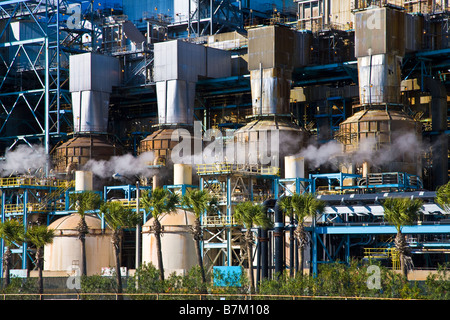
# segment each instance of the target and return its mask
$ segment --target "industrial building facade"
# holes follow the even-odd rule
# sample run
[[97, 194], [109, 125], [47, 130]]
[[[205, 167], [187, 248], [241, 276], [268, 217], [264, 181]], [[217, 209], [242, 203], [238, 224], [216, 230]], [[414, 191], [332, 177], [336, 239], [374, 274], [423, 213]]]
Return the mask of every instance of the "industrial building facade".
[[[75, 210], [68, 202], [70, 192], [97, 190], [107, 201], [119, 200], [135, 209], [138, 188], [166, 188], [181, 195], [193, 188], [205, 189], [219, 200], [220, 215], [202, 217], [202, 256], [209, 269], [215, 266], [254, 266], [260, 277], [261, 261], [266, 261], [273, 272], [302, 268], [317, 272], [317, 264], [383, 255], [393, 268], [396, 262], [391, 253], [395, 228], [385, 222], [382, 203], [388, 197], [420, 198], [425, 202], [419, 224], [403, 228], [411, 248], [414, 269], [436, 268], [438, 263], [447, 262], [450, 251], [450, 224], [445, 211], [435, 203], [436, 188], [449, 182], [448, 92], [450, 68], [449, 9], [448, 0], [385, 0], [363, 1], [316, 0], [254, 1], [209, 0], [80, 1], [53, 0], [41, 1], [0, 1], [0, 126], [2, 219], [20, 219], [24, 224], [45, 223], [58, 231], [56, 242], [45, 251], [45, 271], [66, 271], [79, 260], [77, 238], [72, 244]], [[276, 200], [294, 193], [312, 192], [327, 204], [325, 212], [309, 224], [310, 241], [305, 250], [305, 266], [298, 266], [297, 243], [289, 238], [296, 223], [287, 218], [275, 221], [278, 230], [270, 230], [265, 241], [257, 241], [254, 261], [247, 261], [241, 226], [232, 219], [235, 204], [248, 200], [266, 205], [273, 220], [278, 218]], [[182, 274], [195, 264], [192, 236], [186, 231], [193, 218], [181, 208], [175, 216], [165, 216], [165, 268]], [[156, 262], [148, 214], [143, 212], [143, 230], [130, 230], [123, 241], [122, 266], [134, 270], [140, 262]], [[88, 254], [99, 258], [89, 272], [95, 274], [112, 265], [112, 252], [103, 218], [93, 213], [89, 226], [93, 238]], [[33, 269], [32, 249], [23, 244], [13, 252], [17, 253], [15, 269]], [[190, 161], [174, 161], [181, 145], [188, 147]], [[120, 182], [112, 175], [126, 177]]]

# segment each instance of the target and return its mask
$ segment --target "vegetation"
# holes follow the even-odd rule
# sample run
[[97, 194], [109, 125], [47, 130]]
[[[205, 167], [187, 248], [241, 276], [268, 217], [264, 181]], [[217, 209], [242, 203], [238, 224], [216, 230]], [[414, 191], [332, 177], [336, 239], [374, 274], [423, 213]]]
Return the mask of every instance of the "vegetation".
[[194, 189], [184, 195], [182, 199], [182, 203], [187, 209], [187, 210], [192, 212], [196, 218], [194, 224], [191, 228], [191, 232], [193, 235], [195, 243], [197, 259], [200, 270], [202, 277], [202, 282], [205, 284], [206, 280], [200, 244], [203, 239], [203, 234], [200, 219], [203, 214], [209, 215], [217, 213], [218, 209], [218, 202], [217, 198], [213, 197], [205, 191], [197, 189]]
[[437, 188], [436, 193], [436, 202], [444, 209], [446, 213], [450, 213], [450, 180], [448, 183]]
[[[276, 279], [264, 279], [257, 286], [258, 292], [254, 299], [287, 299], [291, 300], [293, 295], [298, 299], [316, 297], [345, 299], [349, 298], [368, 299], [419, 299], [446, 300], [450, 299], [449, 265], [442, 265], [436, 274], [428, 276], [427, 280], [421, 283], [406, 280], [401, 274], [380, 265], [376, 265], [380, 270], [380, 288], [372, 288], [368, 286], [368, 281], [371, 274], [367, 266], [356, 260], [352, 260], [349, 264], [338, 262], [319, 265], [319, 271], [316, 277], [307, 274], [290, 277], [288, 271]], [[134, 276], [129, 279], [126, 293], [130, 294], [129, 299], [199, 299], [199, 296], [205, 293], [212, 294], [206, 299], [219, 299], [222, 294], [234, 299], [245, 299], [245, 295], [249, 293], [248, 289], [250, 281], [243, 272], [237, 285], [225, 286], [217, 286], [214, 282], [214, 278], [221, 278], [218, 274], [207, 274], [207, 283], [203, 283], [199, 266], [193, 267], [187, 274], [183, 276], [172, 273], [163, 282], [159, 278], [159, 270], [151, 263], [140, 266]], [[83, 291], [91, 292], [116, 292], [115, 287], [104, 277], [92, 276], [89, 283], [91, 289], [96, 291]], [[235, 279], [231, 279], [228, 283], [236, 283]], [[88, 290], [87, 286], [82, 290]]]
[[162, 229], [160, 221], [164, 214], [170, 214], [175, 212], [176, 206], [180, 200], [177, 194], [172, 193], [165, 189], [159, 188], [155, 188], [152, 192], [144, 191], [141, 199], [143, 206], [147, 212], [151, 214], [154, 219], [152, 229], [155, 235], [157, 251], [158, 267], [160, 274], [160, 280], [164, 282], [164, 271], [162, 254], [161, 237]]
[[247, 248], [248, 271], [250, 282], [249, 284], [250, 292], [254, 292], [254, 279], [252, 267], [253, 258], [252, 260], [253, 233], [252, 228], [256, 226], [267, 229], [271, 227], [272, 223], [270, 219], [267, 214], [266, 210], [264, 206], [260, 204], [255, 204], [250, 201], [237, 204], [234, 211], [234, 217], [237, 223], [242, 225], [246, 228], [245, 237], [245, 241]]
[[304, 248], [308, 242], [307, 233], [306, 234], [304, 222], [308, 218], [314, 218], [323, 212], [325, 207], [325, 202], [318, 200], [317, 199], [314, 194], [308, 193], [302, 195], [298, 194], [294, 194], [291, 196], [282, 198], [280, 201], [280, 206], [283, 211], [297, 221], [297, 226], [294, 234], [298, 242], [299, 252], [299, 257], [300, 275], [303, 275]]
[[5, 245], [5, 249], [3, 256], [3, 268], [4, 272], [5, 286], [9, 285], [11, 281], [10, 278], [11, 260], [12, 254], [11, 247], [14, 245], [20, 246], [24, 239], [24, 228], [22, 223], [14, 219], [10, 219], [0, 223], [0, 236], [4, 241]]
[[102, 203], [101, 196], [97, 193], [93, 191], [82, 191], [84, 192], [72, 193], [70, 196], [70, 202], [75, 208], [80, 216], [80, 221], [77, 227], [78, 237], [81, 241], [82, 255], [81, 274], [85, 276], [87, 275], [86, 248], [85, 241], [86, 236], [89, 232], [88, 227], [86, 223], [85, 217], [87, 212], [93, 210], [99, 209]]
[[117, 201], [111, 202], [106, 202], [101, 206], [100, 211], [104, 214], [105, 220], [113, 232], [112, 237], [112, 241], [115, 251], [116, 265], [116, 269], [115, 269], [118, 293], [122, 293], [122, 283], [120, 269], [120, 252], [123, 234], [123, 229], [133, 227], [140, 222], [140, 217], [138, 213], [128, 208], [124, 207], [122, 203]]
[[407, 275], [407, 269], [406, 265], [408, 254], [408, 248], [405, 237], [402, 233], [403, 226], [413, 224], [417, 219], [421, 210], [423, 203], [421, 200], [417, 199], [412, 200], [409, 198], [387, 198], [383, 205], [384, 208], [385, 218], [389, 223], [395, 226], [397, 233], [395, 240], [395, 245], [400, 257], [400, 264], [402, 273], [406, 279]]
[[54, 230], [48, 229], [46, 225], [34, 225], [27, 230], [25, 236], [25, 241], [33, 244], [36, 248], [35, 259], [36, 257], [36, 264], [38, 268], [38, 291], [41, 295], [43, 292], [43, 252], [44, 246], [53, 242], [54, 234]]

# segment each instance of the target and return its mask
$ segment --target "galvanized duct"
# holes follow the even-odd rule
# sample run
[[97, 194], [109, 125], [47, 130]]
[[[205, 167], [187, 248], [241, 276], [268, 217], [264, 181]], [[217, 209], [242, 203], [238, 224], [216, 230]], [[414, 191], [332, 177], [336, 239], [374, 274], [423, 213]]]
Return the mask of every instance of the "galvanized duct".
[[74, 129], [74, 133], [89, 132], [106, 133], [107, 131], [109, 104], [110, 93], [112, 92], [112, 87], [120, 85], [120, 74], [119, 61], [115, 58], [110, 57], [94, 53], [84, 53], [70, 56], [70, 91], [72, 94], [72, 102]]
[[[405, 37], [407, 25], [404, 12], [388, 7], [380, 7], [355, 13], [355, 52], [358, 62], [359, 93], [361, 110], [357, 112], [340, 124], [339, 138], [344, 146], [344, 152], [349, 155], [357, 155], [351, 158], [350, 165], [343, 163], [342, 171], [353, 172], [356, 164], [364, 176], [371, 171], [382, 172], [399, 171], [421, 176], [421, 167], [419, 159], [419, 145], [409, 145], [407, 149], [404, 145], [408, 143], [420, 143], [421, 139], [419, 124], [402, 110], [401, 97], [401, 62], [407, 48], [411, 51], [415, 43], [407, 42]], [[369, 149], [362, 158], [360, 154], [364, 148]], [[415, 141], [411, 142], [413, 136]]]
[[430, 92], [432, 97], [431, 104], [432, 128], [433, 135], [431, 139], [432, 147], [432, 159], [433, 163], [432, 170], [433, 180], [436, 187], [446, 184], [448, 180], [448, 135], [444, 132], [447, 128], [447, 94], [445, 86], [441, 81], [427, 77], [423, 77], [422, 90]]
[[274, 114], [281, 115], [289, 113], [289, 109], [291, 82], [293, 68], [297, 66], [306, 64], [308, 56], [301, 53], [308, 48], [303, 44], [309, 40], [309, 34], [297, 32], [289, 28], [278, 25], [273, 25], [259, 28], [249, 29], [248, 34], [248, 68], [250, 72], [252, 100], [253, 102], [253, 115], [263, 115]]
[[402, 59], [405, 53], [405, 14], [403, 12], [386, 7], [362, 11], [355, 14], [355, 20], [356, 24], [355, 33], [355, 54], [358, 60], [358, 71], [360, 103], [364, 105], [369, 104], [399, 104], [401, 101], [401, 92], [400, 88], [401, 78], [401, 72], [400, 68]]
[[192, 43], [180, 40], [162, 42], [154, 44], [154, 78], [156, 83], [159, 124], [172, 125], [178, 125], [182, 124], [193, 125], [193, 113], [195, 94], [195, 87], [198, 80], [199, 76], [213, 78], [229, 77], [231, 74], [231, 56], [229, 52]]
[[[250, 72], [252, 103], [252, 114], [254, 119], [246, 125], [235, 132], [235, 140], [246, 148], [244, 153], [246, 156], [245, 163], [267, 165], [266, 156], [259, 148], [260, 144], [267, 143], [267, 150], [271, 151], [271, 166], [282, 167], [284, 156], [297, 153], [304, 144], [306, 133], [303, 129], [293, 123], [290, 117], [290, 100], [292, 72], [294, 68], [306, 64], [309, 56], [303, 53], [310, 48], [306, 44], [310, 39], [310, 33], [301, 33], [280, 25], [272, 25], [248, 30], [248, 68]], [[274, 137], [279, 139], [276, 143], [279, 149], [273, 148]], [[283, 140], [283, 144], [278, 143]], [[252, 151], [256, 151], [256, 156]]]

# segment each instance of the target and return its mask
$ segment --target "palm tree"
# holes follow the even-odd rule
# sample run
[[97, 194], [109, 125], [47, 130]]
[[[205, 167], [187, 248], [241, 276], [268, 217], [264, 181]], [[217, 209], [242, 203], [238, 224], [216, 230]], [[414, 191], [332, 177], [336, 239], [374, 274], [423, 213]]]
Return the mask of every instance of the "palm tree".
[[309, 193], [301, 194], [293, 194], [291, 200], [291, 205], [293, 209], [295, 219], [297, 220], [297, 226], [294, 234], [297, 239], [299, 248], [299, 257], [300, 275], [303, 276], [304, 247], [307, 245], [307, 235], [304, 223], [306, 218], [310, 217], [315, 218], [317, 214], [323, 213], [325, 206], [325, 202], [317, 199], [314, 194]]
[[46, 225], [34, 225], [27, 230], [25, 234], [25, 238], [27, 242], [31, 242], [36, 248], [36, 252], [35, 256], [38, 269], [39, 277], [39, 283], [38, 290], [39, 294], [43, 294], [43, 259], [42, 255], [44, 246], [53, 242], [54, 234], [54, 229], [48, 229]]
[[[294, 209], [292, 205], [292, 196], [284, 196], [278, 200], [279, 207], [284, 214], [285, 215], [289, 216], [292, 225], [293, 223], [294, 213]], [[292, 277], [294, 274], [294, 269], [296, 268], [290, 268], [290, 276]]]
[[[129, 208], [124, 207], [122, 203], [117, 201], [111, 201], [102, 204], [100, 211], [104, 214], [104, 218], [106, 222], [113, 231], [112, 240], [113, 245], [115, 250], [116, 266], [116, 270], [117, 292], [120, 294], [123, 292], [122, 287], [122, 282], [120, 270], [120, 255], [121, 243], [124, 229], [133, 227], [140, 223], [140, 217], [138, 213]], [[119, 295], [118, 299], [122, 299], [121, 295]]]
[[437, 188], [436, 193], [436, 200], [437, 202], [447, 213], [450, 212], [450, 180], [448, 183]]
[[4, 241], [6, 249], [3, 255], [4, 270], [5, 286], [8, 286], [10, 283], [11, 256], [12, 257], [11, 246], [15, 244], [18, 245], [24, 241], [24, 228], [23, 224], [16, 220], [12, 219], [0, 223], [0, 236]]
[[182, 199], [182, 204], [187, 207], [188, 210], [194, 213], [195, 219], [194, 225], [190, 228], [193, 235], [195, 241], [197, 257], [198, 264], [200, 268], [203, 282], [204, 284], [206, 281], [205, 274], [201, 252], [200, 243], [203, 239], [203, 236], [200, 219], [203, 213], [209, 215], [218, 211], [218, 203], [217, 198], [213, 197], [204, 190], [194, 189], [184, 195]]
[[407, 253], [407, 246], [405, 238], [401, 231], [403, 226], [410, 225], [416, 221], [421, 210], [423, 203], [420, 199], [400, 198], [387, 198], [383, 205], [385, 219], [391, 224], [395, 226], [397, 233], [395, 240], [395, 245], [400, 257], [400, 263], [402, 274], [407, 277], [406, 259]]
[[156, 242], [157, 252], [158, 267], [160, 271], [160, 280], [163, 281], [164, 279], [164, 271], [162, 255], [161, 240], [161, 235], [162, 229], [161, 225], [160, 220], [165, 213], [169, 214], [175, 211], [176, 206], [179, 202], [179, 198], [177, 194], [171, 192], [165, 189], [159, 188], [155, 188], [152, 192], [144, 191], [141, 199], [143, 206], [147, 212], [151, 212], [152, 216], [154, 219], [152, 228], [155, 235]]
[[248, 271], [250, 282], [250, 292], [254, 292], [254, 279], [252, 265], [252, 255], [253, 237], [253, 233], [251, 229], [256, 226], [267, 229], [272, 227], [272, 223], [270, 219], [267, 215], [266, 208], [261, 204], [255, 204], [249, 201], [237, 204], [234, 210], [234, 216], [235, 220], [246, 228], [245, 237], [245, 241], [247, 248], [248, 264], [249, 266]]
[[86, 247], [85, 242], [86, 236], [89, 232], [89, 230], [85, 220], [86, 212], [89, 211], [99, 209], [102, 202], [101, 196], [97, 193], [92, 191], [84, 191], [82, 192], [70, 194], [71, 203], [74, 204], [78, 214], [80, 215], [80, 220], [78, 226], [77, 225], [78, 237], [81, 241], [82, 257], [82, 269], [81, 271], [82, 275], [87, 276]]

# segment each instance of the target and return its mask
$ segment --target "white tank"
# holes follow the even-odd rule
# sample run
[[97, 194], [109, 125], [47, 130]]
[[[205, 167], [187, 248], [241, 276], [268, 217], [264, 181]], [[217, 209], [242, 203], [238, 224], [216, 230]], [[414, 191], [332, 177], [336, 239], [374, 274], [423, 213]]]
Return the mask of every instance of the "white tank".
[[[190, 212], [178, 208], [175, 214], [167, 214], [162, 217], [160, 221], [165, 232], [161, 236], [161, 242], [164, 270], [167, 276], [175, 271], [179, 275], [185, 275], [191, 268], [197, 264], [197, 259], [193, 237], [189, 230], [189, 226], [194, 224], [195, 216]], [[143, 225], [142, 232], [142, 263], [151, 263], [158, 268], [156, 241], [154, 234], [151, 230], [154, 219], [152, 218]]]
[[[54, 230], [55, 236], [52, 244], [44, 246], [44, 270], [53, 271], [71, 271], [78, 266], [81, 273], [82, 255], [81, 242], [78, 238], [77, 226], [80, 220], [80, 216], [77, 212], [58, 219], [50, 224], [48, 228]], [[111, 240], [111, 229], [106, 229], [102, 232], [101, 225], [101, 221], [98, 217], [86, 214], [85, 219], [90, 232], [86, 236], [86, 253], [87, 275], [101, 274], [102, 267], [115, 267], [115, 262], [114, 249]]]
[[91, 171], [76, 171], [75, 174], [75, 191], [86, 191], [93, 190], [93, 172]]

